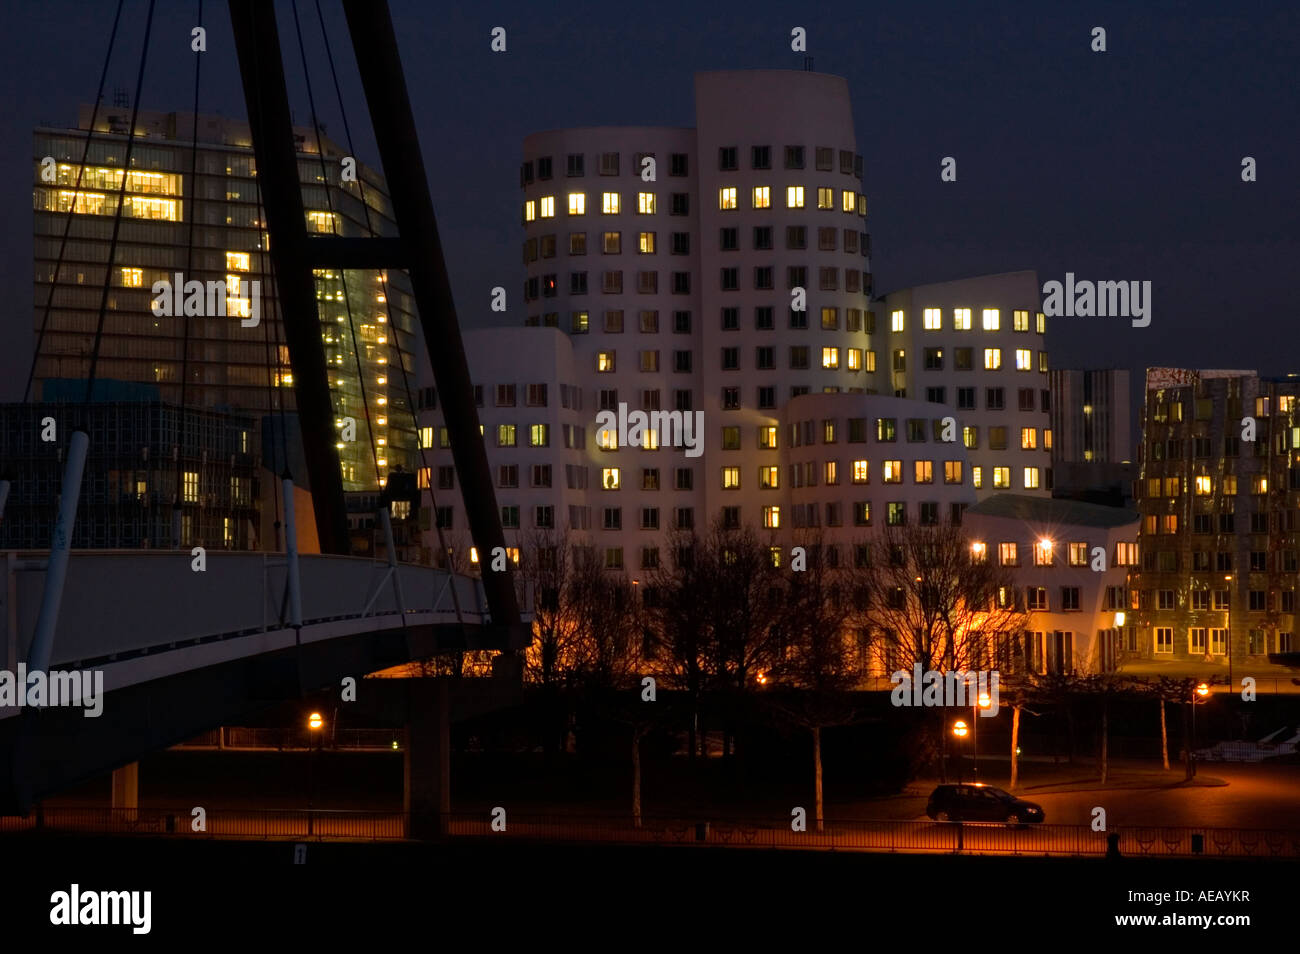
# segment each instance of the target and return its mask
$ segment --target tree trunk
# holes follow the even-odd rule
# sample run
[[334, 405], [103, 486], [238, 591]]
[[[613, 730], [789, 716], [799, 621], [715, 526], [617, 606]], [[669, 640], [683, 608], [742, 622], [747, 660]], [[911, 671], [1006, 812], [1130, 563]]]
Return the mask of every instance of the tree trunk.
[[1013, 709], [1013, 722], [1011, 738], [1010, 773], [1009, 788], [1014, 792], [1018, 784], [1019, 766], [1018, 739], [1022, 705], [1016, 704]]
[[1190, 781], [1193, 775], [1190, 728], [1190, 706], [1184, 702], [1182, 707], [1183, 711], [1183, 741], [1185, 776], [1185, 780]]
[[818, 832], [822, 832], [824, 827], [823, 818], [823, 772], [821, 750], [821, 730], [820, 726], [812, 726], [815, 781], [815, 808], [816, 828]]
[[1108, 777], [1108, 728], [1109, 700], [1103, 697], [1102, 712], [1100, 757], [1101, 765], [1101, 783], [1106, 784]]
[[1160, 717], [1161, 739], [1163, 769], [1167, 772], [1170, 768], [1168, 750], [1168, 743], [1166, 713], [1166, 706], [1165, 701], [1162, 697], [1159, 702], [1160, 708]]
[[634, 827], [640, 828], [642, 823], [641, 784], [641, 768], [640, 745], [641, 735], [635, 726], [632, 735], [632, 759], [633, 777], [632, 804]]

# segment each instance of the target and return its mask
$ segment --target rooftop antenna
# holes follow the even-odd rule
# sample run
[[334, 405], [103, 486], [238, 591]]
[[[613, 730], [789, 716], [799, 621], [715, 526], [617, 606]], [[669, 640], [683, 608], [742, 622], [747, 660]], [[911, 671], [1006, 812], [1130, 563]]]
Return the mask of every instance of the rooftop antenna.
[[805, 55], [804, 60], [804, 71], [813, 71], [813, 57], [809, 55]]

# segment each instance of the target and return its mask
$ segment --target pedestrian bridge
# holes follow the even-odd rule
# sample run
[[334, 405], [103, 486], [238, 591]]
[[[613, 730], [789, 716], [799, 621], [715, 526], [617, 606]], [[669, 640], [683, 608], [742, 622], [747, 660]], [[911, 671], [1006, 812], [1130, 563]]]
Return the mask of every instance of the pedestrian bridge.
[[[72, 551], [50, 651], [49, 670], [103, 672], [102, 717], [90, 718], [79, 708], [0, 707], [0, 758], [14, 767], [0, 778], [0, 810], [22, 790], [35, 796], [99, 773], [271, 705], [389, 667], [455, 649], [521, 649], [527, 644], [532, 594], [517, 586], [525, 623], [519, 627], [492, 623], [480, 580], [429, 567], [330, 555], [297, 555], [296, 594], [290, 560], [278, 553], [208, 551], [201, 571], [188, 549], [161, 551]], [[0, 552], [0, 649], [4, 669], [16, 674], [19, 663], [28, 663], [45, 585], [47, 552]]]

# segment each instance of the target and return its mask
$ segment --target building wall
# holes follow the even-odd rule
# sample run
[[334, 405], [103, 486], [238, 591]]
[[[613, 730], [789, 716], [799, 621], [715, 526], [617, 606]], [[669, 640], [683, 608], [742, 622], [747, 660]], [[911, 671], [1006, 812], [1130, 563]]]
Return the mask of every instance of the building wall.
[[[177, 446], [172, 437], [179, 431], [180, 409], [159, 403], [119, 402], [81, 405], [32, 403], [0, 405], [0, 458], [13, 484], [0, 528], [0, 548], [47, 549], [51, 546], [63, 480], [65, 453], [72, 431], [84, 427], [90, 440], [71, 546], [75, 548], [166, 548], [171, 546], [173, 505], [177, 492], [176, 448], [181, 460], [182, 545], [222, 549], [256, 549], [260, 546], [257, 503], [260, 491], [254, 418], [206, 410], [192, 410], [186, 414], [185, 440]], [[49, 418], [53, 420], [53, 442], [41, 440]]]
[[[1144, 659], [1226, 663], [1229, 653], [1237, 663], [1265, 661], [1268, 653], [1295, 652], [1295, 592], [1300, 556], [1300, 417], [1295, 411], [1300, 382], [1295, 379], [1264, 379], [1249, 371], [1148, 369], [1136, 505], [1142, 515], [1140, 545], [1142, 564], [1129, 583], [1137, 596], [1137, 651]], [[1254, 441], [1246, 440], [1246, 417], [1255, 425]]]
[[1051, 371], [1053, 450], [1053, 463], [1120, 463], [1133, 460], [1133, 450], [1130, 435], [1129, 373], [1127, 369], [1070, 369]]
[[[974, 544], [982, 544], [987, 558], [1011, 569], [1018, 599], [1030, 613], [1023, 647], [1025, 655], [1016, 660], [1036, 672], [1112, 672], [1128, 658], [1125, 646], [1130, 643], [1133, 624], [1127, 609], [1126, 578], [1131, 549], [1137, 538], [1138, 520], [1136, 511], [1074, 504], [1025, 507], [1030, 516], [1004, 516], [1003, 504], [1019, 495], [1005, 495], [968, 509], [964, 523]], [[1070, 511], [1091, 513], [1091, 522], [1071, 522]], [[1007, 544], [1015, 544], [1015, 562], [1008, 562]], [[1096, 550], [1101, 549], [1104, 562], [1098, 563]]]
[[953, 404], [967, 446], [979, 497], [1009, 491], [1047, 496], [1051, 493], [1051, 427], [1044, 317], [1038, 310], [1039, 288], [1035, 272], [1023, 271], [920, 286], [886, 295], [883, 309], [877, 309], [875, 339], [881, 342], [879, 359], [889, 375], [887, 392]]

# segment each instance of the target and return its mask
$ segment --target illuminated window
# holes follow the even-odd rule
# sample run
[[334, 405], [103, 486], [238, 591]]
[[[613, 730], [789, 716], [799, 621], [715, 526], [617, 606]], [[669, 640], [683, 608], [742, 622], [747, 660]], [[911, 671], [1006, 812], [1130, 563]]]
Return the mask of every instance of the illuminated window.
[[585, 193], [568, 193], [568, 215], [581, 215], [585, 214]]
[[778, 446], [778, 428], [774, 425], [761, 425], [758, 429], [758, 444], [761, 449], [776, 449]]
[[975, 489], [979, 489], [983, 487], [982, 478], [983, 467], [978, 465], [972, 467], [972, 485]]
[[822, 364], [824, 369], [837, 369], [839, 366], [839, 349], [835, 347], [823, 347]]
[[618, 214], [620, 210], [620, 194], [616, 192], [604, 192], [602, 195], [602, 210], [603, 214]]
[[187, 503], [197, 503], [199, 500], [199, 475], [197, 472], [185, 471], [183, 474], [183, 500]]
[[865, 484], [869, 483], [869, 461], [860, 459], [852, 462], [852, 482], [855, 484]]
[[918, 460], [914, 462], [914, 483], [919, 484], [928, 484], [933, 482], [933, 465], [932, 461], [924, 460]]
[[876, 354], [873, 350], [869, 350], [864, 353], [865, 371], [869, 373], [874, 373], [876, 370]]
[[834, 206], [833, 188], [823, 187], [818, 187], [818, 209], [823, 210], [832, 210]]
[[226, 259], [226, 269], [232, 271], [247, 271], [250, 267], [250, 255], [246, 252], [236, 252], [228, 251], [225, 253]]
[[121, 270], [121, 282], [124, 287], [141, 287], [143, 283], [143, 276], [141, 268], [122, 267]]
[[1035, 467], [1024, 467], [1023, 480], [1024, 489], [1038, 489], [1039, 485], [1039, 468]]
[[987, 561], [987, 547], [985, 543], [977, 541], [971, 544], [971, 555], [972, 563], [981, 564]]
[[963, 461], [950, 460], [944, 462], [944, 480], [945, 484], [958, 484], [962, 483], [962, 475]]
[[862, 349], [854, 348], [848, 348], [846, 351], [846, 366], [848, 370], [854, 371], [858, 371], [862, 370]]
[[515, 425], [509, 424], [502, 424], [497, 426], [497, 447], [512, 447], [516, 446], [516, 429]]
[[842, 211], [846, 213], [852, 213], [855, 211], [857, 202], [857, 195], [854, 191], [848, 190], [842, 190]]
[[1070, 566], [1084, 566], [1088, 565], [1088, 547], [1086, 542], [1072, 542], [1068, 544], [1068, 561]]
[[641, 232], [639, 235], [639, 252], [643, 254], [653, 254], [656, 250], [656, 233], [652, 232]]
[[1032, 352], [1028, 349], [1017, 349], [1015, 353], [1016, 357], [1016, 369], [1022, 371], [1032, 371]]
[[737, 466], [728, 466], [722, 468], [722, 489], [739, 489], [740, 485], [740, 468]]
[[824, 483], [829, 486], [838, 484], [838, 461], [826, 461], [824, 471]]
[[656, 194], [651, 192], [638, 192], [638, 214], [654, 214], [656, 211]]
[[535, 447], [544, 447], [549, 445], [549, 425], [544, 424], [534, 424], [530, 426], [530, 446]]
[[764, 466], [759, 468], [758, 484], [760, 489], [779, 489], [779, 466]]
[[891, 332], [900, 332], [904, 331], [904, 312], [901, 310], [895, 310], [891, 312]]
[[884, 483], [902, 483], [902, 464], [900, 460], [886, 460], [882, 462], [883, 471], [882, 478]]
[[1010, 488], [1010, 468], [1005, 466], [993, 468], [993, 486], [996, 488]]
[[998, 309], [983, 309], [982, 313], [983, 329], [987, 331], [989, 330], [996, 331], [1000, 329], [1000, 314]]
[[555, 214], [555, 196], [547, 196], [540, 199], [540, 218], [552, 218]]
[[958, 308], [954, 310], [954, 324], [953, 326], [955, 330], [970, 330], [971, 326], [971, 309], [967, 308]]
[[1233, 496], [1237, 494], [1237, 475], [1225, 475], [1223, 478], [1223, 485], [1222, 492], [1226, 495]]
[[[419, 428], [419, 447], [429, 449], [433, 447], [433, 428], [428, 426]], [[386, 419], [380, 419], [379, 424], [385, 423]], [[335, 423], [341, 427], [343, 422], [339, 421]]]
[[1016, 543], [1012, 542], [1003, 542], [999, 544], [999, 563], [1003, 566], [1018, 566], [1018, 547]]
[[780, 527], [780, 506], [767, 506], [763, 508], [763, 524], [765, 528], [772, 529], [776, 529]]
[[986, 369], [991, 370], [999, 369], [1001, 366], [1001, 349], [984, 349], [984, 364]]
[[1017, 332], [1029, 332], [1029, 314], [1027, 310], [1013, 310], [1013, 329]]
[[758, 209], [770, 208], [770, 187], [766, 186], [761, 186], [752, 188], [752, 207]]
[[1038, 334], [1045, 334], [1045, 314], [1039, 311], [1036, 315], [1036, 329]]
[[524, 222], [530, 222], [536, 220], [536, 202], [533, 200], [527, 200], [524, 204]]
[[1266, 494], [1268, 490], [1268, 478], [1264, 475], [1257, 474], [1252, 476], [1252, 493], [1257, 494]]
[[733, 210], [737, 208], [737, 190], [735, 187], [719, 188], [719, 210]]
[[1119, 542], [1116, 547], [1115, 566], [1136, 566], [1138, 562], [1138, 545], [1134, 542]]
[[1212, 477], [1205, 475], [1200, 475], [1195, 477], [1195, 494], [1203, 496], [1212, 494], [1213, 482]]
[[335, 226], [336, 219], [334, 214], [328, 211], [308, 210], [307, 213], [308, 223], [313, 231], [324, 233], [333, 233], [336, 231]]
[[803, 186], [787, 186], [787, 208], [803, 208], [805, 203]]
[[615, 358], [616, 352], [612, 351], [602, 351], [597, 354], [597, 371], [604, 373], [613, 372], [615, 369]]
[[1032, 427], [1022, 428], [1021, 437], [1021, 448], [1027, 450], [1032, 450], [1036, 449], [1036, 441], [1037, 429]]
[[620, 469], [616, 467], [602, 468], [602, 480], [601, 485], [604, 490], [617, 490], [621, 487]]
[[641, 446], [642, 450], [649, 451], [657, 450], [660, 445], [660, 440], [658, 428], [646, 428], [643, 432], [641, 440]]
[[612, 428], [602, 428], [597, 431], [597, 445], [599, 449], [606, 450], [618, 450], [618, 437], [617, 430]]
[[923, 326], [925, 330], [941, 330], [941, 310], [937, 308], [926, 308], [923, 312]]

